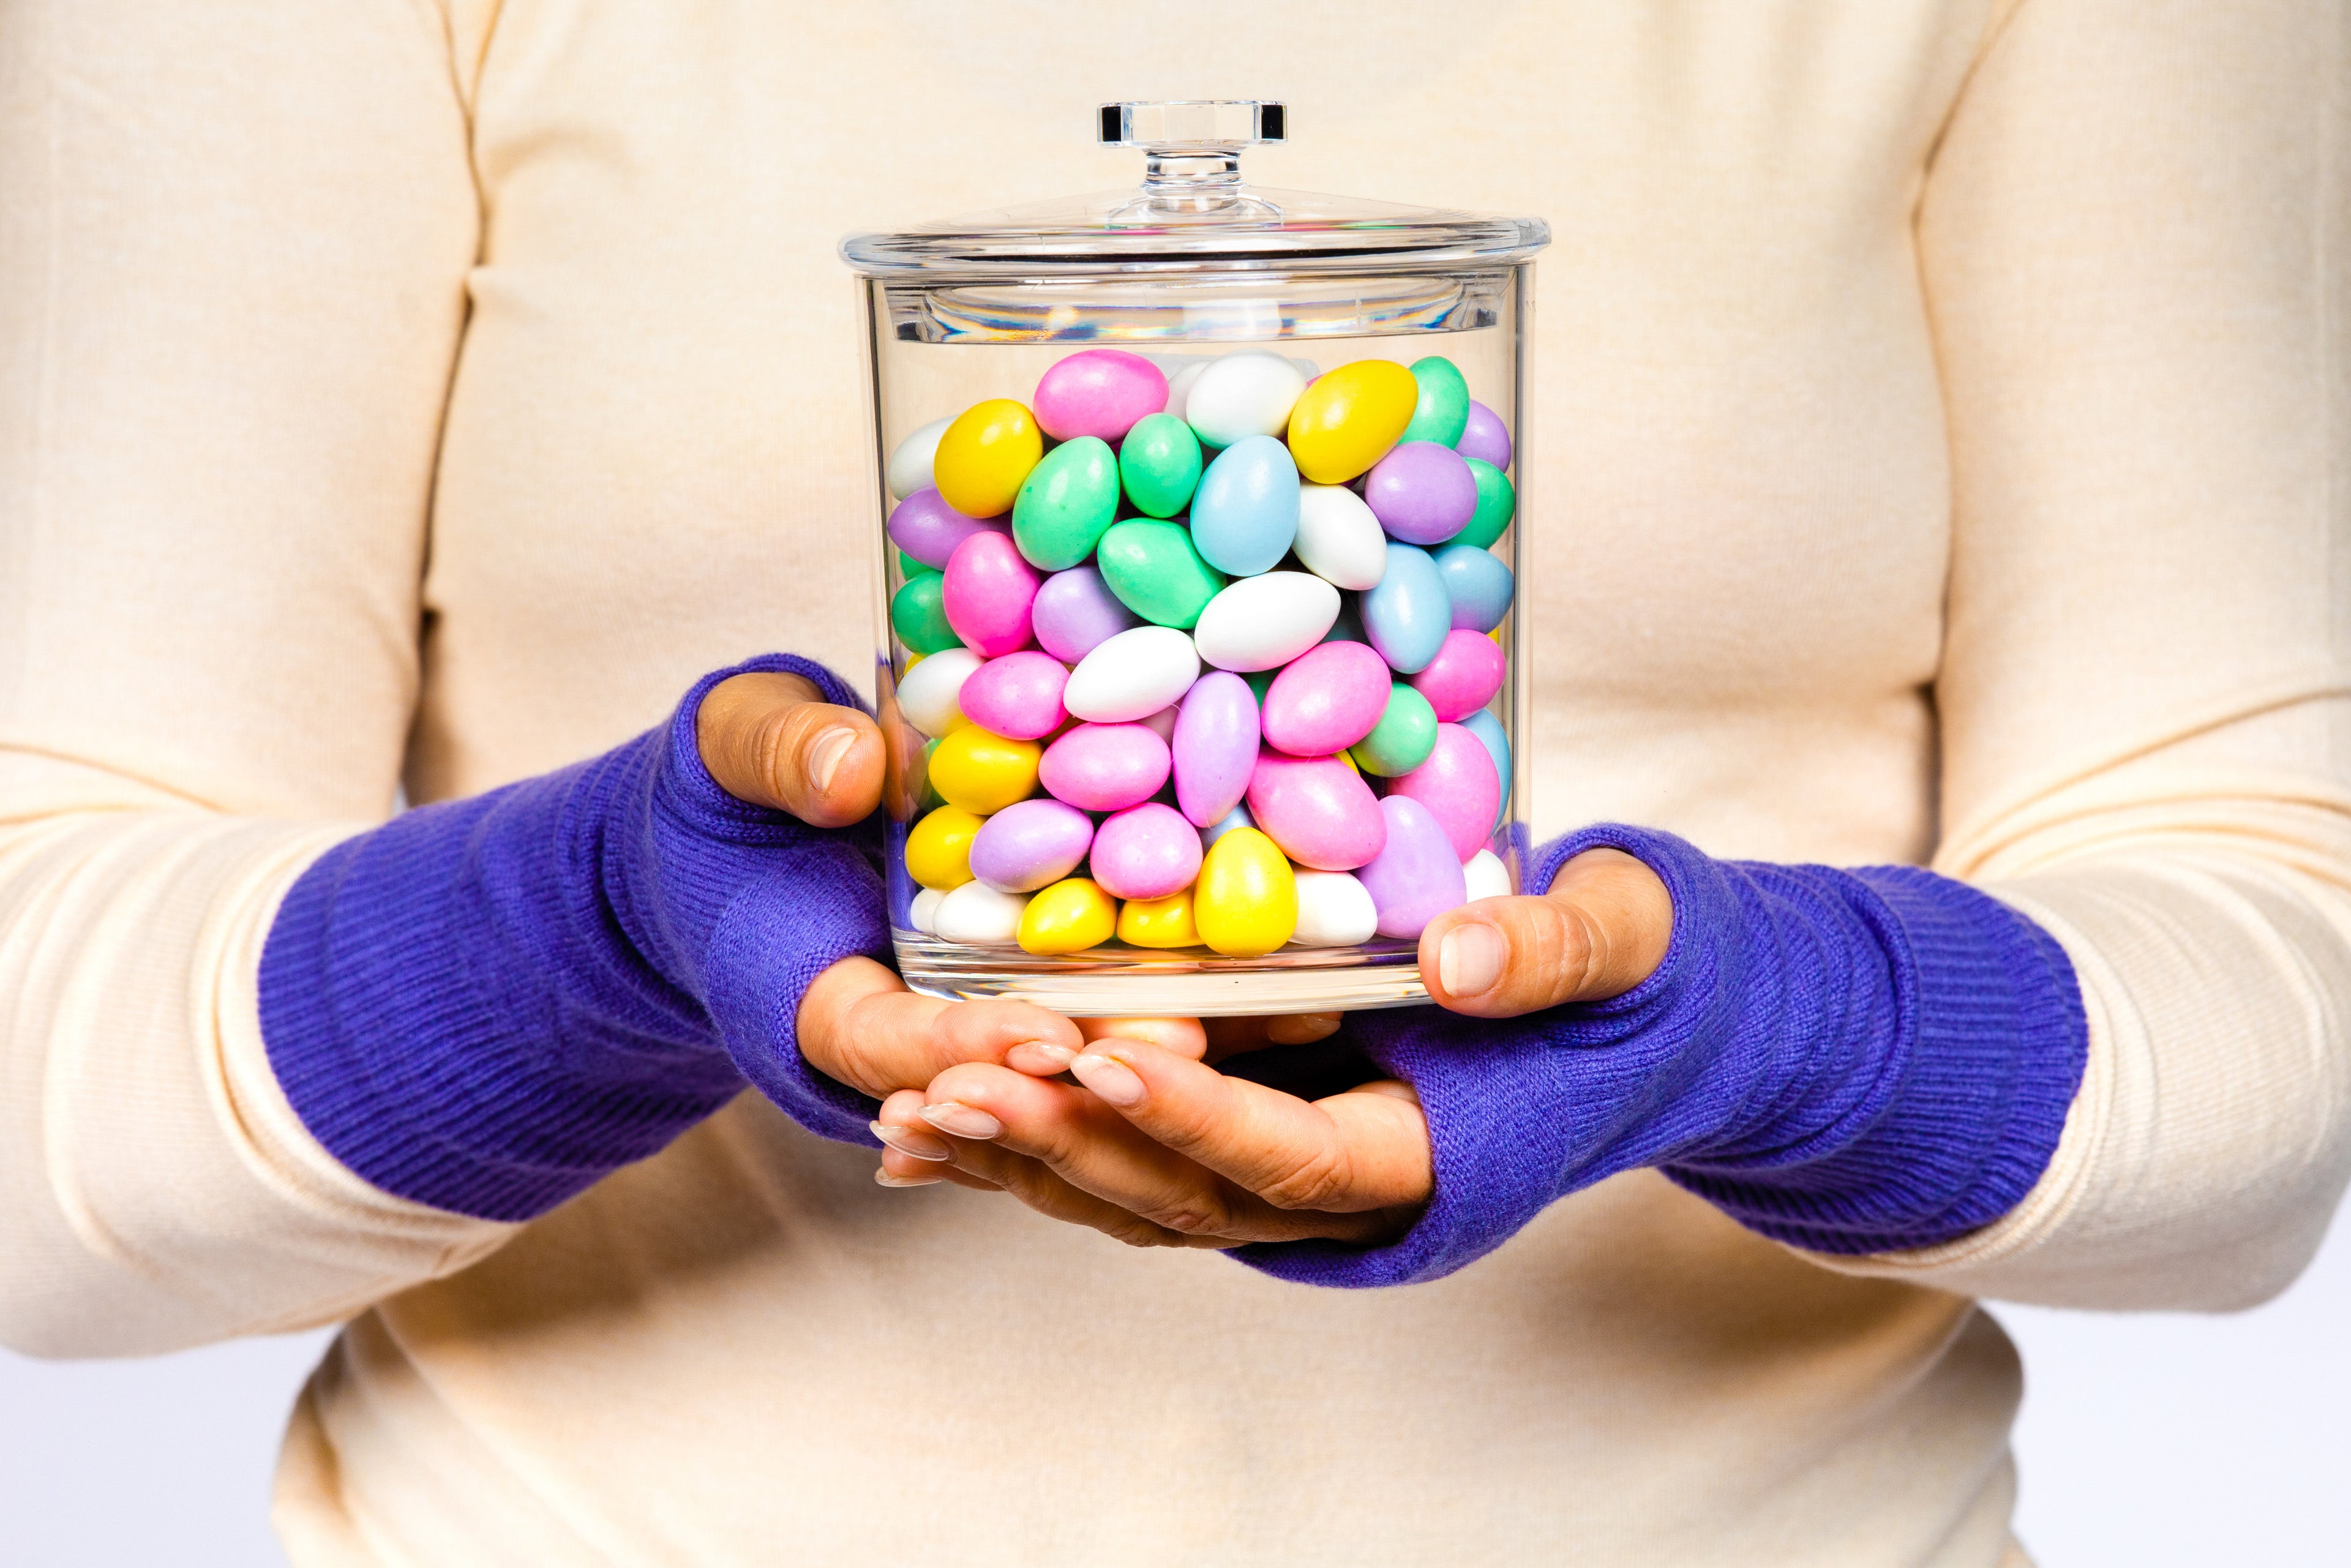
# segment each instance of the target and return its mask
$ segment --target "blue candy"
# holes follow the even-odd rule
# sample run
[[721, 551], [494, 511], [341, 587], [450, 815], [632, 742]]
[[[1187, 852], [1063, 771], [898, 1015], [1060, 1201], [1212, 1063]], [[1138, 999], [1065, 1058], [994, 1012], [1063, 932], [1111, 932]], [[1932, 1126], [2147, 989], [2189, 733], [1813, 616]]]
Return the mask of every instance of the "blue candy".
[[1401, 674], [1417, 674], [1434, 659], [1452, 626], [1450, 604], [1443, 580], [1428, 552], [1415, 546], [1391, 541], [1387, 546], [1387, 565], [1381, 582], [1360, 596], [1360, 612], [1370, 644]]
[[1487, 549], [1469, 545], [1450, 545], [1437, 551], [1434, 559], [1451, 605], [1450, 623], [1453, 628], [1488, 633], [1499, 625], [1509, 611], [1514, 593], [1514, 580], [1510, 569]]
[[1190, 524], [1194, 547], [1207, 563], [1234, 577], [1263, 573], [1279, 563], [1295, 541], [1300, 510], [1300, 484], [1297, 468], [1286, 445], [1274, 436], [1247, 436], [1217, 455], [1204, 472], [1191, 503]]
[[1500, 722], [1490, 711], [1480, 709], [1459, 721], [1484, 747], [1492, 758], [1501, 787], [1501, 805], [1497, 816], [1497, 829], [1509, 810], [1512, 779], [1510, 744]]

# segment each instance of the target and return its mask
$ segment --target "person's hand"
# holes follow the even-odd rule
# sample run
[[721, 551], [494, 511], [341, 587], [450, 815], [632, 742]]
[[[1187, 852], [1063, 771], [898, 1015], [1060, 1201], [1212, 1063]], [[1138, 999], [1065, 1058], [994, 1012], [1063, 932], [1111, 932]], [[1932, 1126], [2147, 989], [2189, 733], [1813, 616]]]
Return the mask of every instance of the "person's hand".
[[1485, 898], [1438, 916], [1423, 931], [1418, 952], [1420, 973], [1433, 1000], [1448, 1010], [1479, 1018], [1510, 1018], [1570, 1002], [1603, 1000], [1633, 989], [1655, 971], [1666, 956], [1673, 927], [1673, 904], [1664, 883], [1644, 862], [1616, 849], [1593, 849], [1574, 856], [1562, 866], [1544, 895]]

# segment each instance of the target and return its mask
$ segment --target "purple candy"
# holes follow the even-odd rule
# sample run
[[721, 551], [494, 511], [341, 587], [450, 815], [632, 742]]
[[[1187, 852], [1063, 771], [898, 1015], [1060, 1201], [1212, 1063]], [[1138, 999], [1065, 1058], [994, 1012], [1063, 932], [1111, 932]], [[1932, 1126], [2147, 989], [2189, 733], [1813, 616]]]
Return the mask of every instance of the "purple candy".
[[1144, 803], [1158, 791], [1170, 774], [1169, 746], [1142, 723], [1083, 723], [1071, 729], [1047, 747], [1040, 765], [1040, 779], [1056, 799], [1089, 811], [1115, 811]]
[[1280, 751], [1301, 757], [1330, 756], [1352, 747], [1370, 734], [1384, 713], [1391, 689], [1390, 667], [1377, 652], [1361, 642], [1326, 642], [1290, 663], [1272, 680], [1262, 709], [1262, 730], [1267, 742]]
[[[1409, 684], [1427, 700], [1439, 722], [1450, 724], [1485, 707], [1499, 691], [1507, 675], [1507, 658], [1492, 639], [1474, 630], [1456, 629], [1448, 632], [1432, 661], [1409, 678]], [[972, 714], [967, 700], [964, 711]]]
[[1408, 798], [1423, 805], [1438, 825], [1458, 861], [1466, 862], [1485, 847], [1500, 810], [1501, 793], [1493, 759], [1478, 736], [1458, 724], [1440, 723], [1431, 753], [1419, 768], [1388, 781], [1389, 799]]
[[1034, 632], [1039, 645], [1058, 660], [1073, 665], [1110, 636], [1142, 624], [1142, 620], [1113, 595], [1096, 569], [1089, 564], [1054, 573], [1040, 586], [1031, 608]]
[[897, 505], [890, 516], [886, 530], [893, 544], [926, 566], [943, 570], [957, 546], [975, 532], [989, 531], [1009, 536], [1008, 525], [1001, 521], [973, 519], [949, 507], [933, 487], [916, 491]]
[[967, 718], [994, 734], [1021, 740], [1047, 737], [1068, 717], [1061, 700], [1069, 674], [1067, 668], [1046, 653], [1026, 649], [989, 660], [966, 678], [958, 692], [957, 703]]
[[1168, 396], [1167, 380], [1155, 365], [1140, 356], [1122, 350], [1099, 349], [1072, 353], [1049, 368], [1039, 382], [1030, 403], [1040, 427], [1047, 435], [1064, 441], [1090, 434], [1115, 444], [1138, 420], [1165, 409]]
[[1292, 861], [1319, 871], [1352, 871], [1380, 853], [1387, 834], [1379, 804], [1357, 771], [1339, 758], [1301, 758], [1268, 749], [1260, 753], [1249, 787], [1248, 805], [1256, 823]]
[[1207, 828], [1228, 814], [1247, 792], [1259, 751], [1259, 718], [1255, 695], [1243, 677], [1226, 671], [1213, 671], [1200, 677], [1185, 695], [1178, 713], [1172, 745], [1176, 787], [1183, 814], [1196, 827]]
[[1148, 899], [1167, 896], [1193, 883], [1204, 856], [1199, 833], [1177, 810], [1153, 801], [1121, 811], [1105, 820], [1095, 833], [1091, 856], [1092, 877], [1105, 892], [1123, 899]]
[[1396, 445], [1368, 472], [1364, 495], [1365, 501], [1391, 538], [1423, 547], [1440, 543], [1460, 532], [1475, 515], [1478, 498], [1476, 480], [1461, 455], [1434, 442], [1416, 441]]
[[1053, 799], [1033, 799], [1014, 803], [988, 818], [974, 836], [969, 850], [969, 866], [976, 878], [1003, 892], [1030, 892], [1069, 876], [1086, 857], [1095, 831], [1092, 819], [1083, 811]]
[[1509, 429], [1497, 414], [1486, 405], [1473, 400], [1470, 403], [1465, 431], [1453, 448], [1462, 456], [1477, 458], [1507, 472], [1511, 460], [1512, 447]]
[[1386, 827], [1386, 840], [1379, 853], [1354, 873], [1371, 894], [1378, 915], [1377, 935], [1393, 938], [1416, 938], [1431, 919], [1468, 901], [1466, 875], [1440, 823], [1419, 800], [1393, 793], [1378, 801]]

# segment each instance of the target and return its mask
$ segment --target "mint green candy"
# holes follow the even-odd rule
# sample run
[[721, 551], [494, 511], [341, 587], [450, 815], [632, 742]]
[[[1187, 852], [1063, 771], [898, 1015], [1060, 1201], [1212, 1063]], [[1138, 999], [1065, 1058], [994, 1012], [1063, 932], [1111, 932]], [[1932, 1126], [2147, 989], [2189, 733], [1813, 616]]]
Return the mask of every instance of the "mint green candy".
[[1131, 610], [1156, 624], [1191, 630], [1209, 601], [1227, 585], [1227, 578], [1206, 564], [1195, 549], [1187, 528], [1174, 522], [1146, 518], [1132, 518], [1114, 524], [1101, 537], [1095, 564], [1114, 595]]
[[1511, 481], [1501, 470], [1480, 459], [1472, 457], [1465, 459], [1477, 486], [1477, 504], [1470, 521], [1449, 543], [1472, 545], [1479, 549], [1490, 548], [1509, 526], [1515, 513], [1515, 491]]
[[1076, 566], [1092, 554], [1115, 518], [1120, 488], [1118, 459], [1107, 444], [1098, 437], [1087, 435], [1067, 441], [1042, 457], [1020, 486], [1012, 512], [1012, 536], [1020, 554], [1033, 566], [1050, 572]]
[[962, 644], [947, 622], [944, 608], [944, 577], [940, 571], [925, 570], [907, 580], [893, 597], [890, 609], [891, 624], [901, 643], [916, 653], [930, 654]]
[[899, 550], [897, 555], [902, 577], [909, 580], [933, 569], [903, 550]]
[[1185, 420], [1159, 412], [1138, 421], [1122, 441], [1118, 460], [1119, 473], [1127, 497], [1136, 509], [1153, 517], [1168, 518], [1187, 507], [1203, 472], [1204, 461], [1199, 439]]
[[1420, 390], [1416, 410], [1398, 444], [1420, 441], [1433, 442], [1452, 449], [1466, 431], [1471, 401], [1465, 379], [1449, 359], [1432, 355], [1416, 361], [1409, 368]]
[[1432, 706], [1420, 692], [1406, 684], [1395, 683], [1381, 718], [1368, 736], [1349, 752], [1363, 771], [1391, 779], [1413, 771], [1429, 758], [1437, 742], [1438, 723]]

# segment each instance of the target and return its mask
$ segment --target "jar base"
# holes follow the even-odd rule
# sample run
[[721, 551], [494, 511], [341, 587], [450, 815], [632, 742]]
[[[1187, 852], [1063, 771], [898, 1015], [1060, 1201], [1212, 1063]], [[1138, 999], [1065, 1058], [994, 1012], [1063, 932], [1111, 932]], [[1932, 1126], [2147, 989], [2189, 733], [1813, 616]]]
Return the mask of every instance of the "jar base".
[[952, 999], [1009, 998], [1026, 1000], [1071, 1017], [1247, 1016], [1379, 1009], [1426, 1004], [1428, 998], [1417, 967], [1417, 944], [1402, 940], [1337, 948], [1284, 948], [1257, 958], [1227, 957], [1202, 948], [1163, 950], [1113, 945], [1070, 956], [1039, 956], [1014, 947], [958, 945], [903, 931], [893, 933], [901, 976], [917, 992]]

